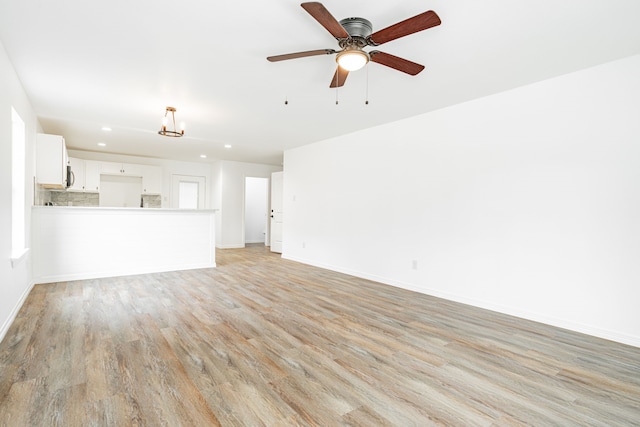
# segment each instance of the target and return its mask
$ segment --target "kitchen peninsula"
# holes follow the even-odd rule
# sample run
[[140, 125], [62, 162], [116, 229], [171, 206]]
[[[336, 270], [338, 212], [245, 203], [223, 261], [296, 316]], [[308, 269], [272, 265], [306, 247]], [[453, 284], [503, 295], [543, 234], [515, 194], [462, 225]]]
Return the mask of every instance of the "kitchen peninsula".
[[47, 283], [68, 280], [74, 280], [180, 270], [215, 267], [215, 210], [116, 208], [92, 207], [34, 206], [32, 210], [33, 268], [35, 283]]

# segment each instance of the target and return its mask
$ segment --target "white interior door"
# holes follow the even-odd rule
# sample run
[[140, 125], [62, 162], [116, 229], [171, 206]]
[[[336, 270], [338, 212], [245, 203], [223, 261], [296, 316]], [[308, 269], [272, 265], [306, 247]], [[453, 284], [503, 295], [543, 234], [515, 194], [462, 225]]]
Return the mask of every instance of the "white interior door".
[[282, 253], [283, 227], [283, 172], [274, 172], [271, 176], [271, 213], [270, 211], [271, 222], [270, 247], [272, 252]]
[[205, 178], [200, 176], [172, 175], [172, 194], [171, 207], [179, 209], [205, 209]]

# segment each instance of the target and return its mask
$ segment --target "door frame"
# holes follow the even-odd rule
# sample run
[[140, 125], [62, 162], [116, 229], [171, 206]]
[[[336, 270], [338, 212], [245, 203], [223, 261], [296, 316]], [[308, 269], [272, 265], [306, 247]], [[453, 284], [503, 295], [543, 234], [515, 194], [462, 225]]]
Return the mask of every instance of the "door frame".
[[[274, 172], [271, 174], [270, 187], [270, 231], [271, 229], [270, 238], [271, 252], [282, 253], [283, 237], [281, 234], [279, 243], [273, 244], [275, 243], [273, 233], [274, 223], [279, 222], [280, 224], [280, 231], [283, 235], [282, 225], [283, 219], [283, 208], [284, 200], [283, 196], [284, 186], [284, 171]], [[279, 202], [281, 206], [274, 206]]]
[[179, 209], [179, 184], [182, 182], [198, 183], [198, 205], [197, 209], [206, 209], [206, 177], [202, 176], [183, 175], [177, 174], [171, 174], [171, 207], [175, 209]]

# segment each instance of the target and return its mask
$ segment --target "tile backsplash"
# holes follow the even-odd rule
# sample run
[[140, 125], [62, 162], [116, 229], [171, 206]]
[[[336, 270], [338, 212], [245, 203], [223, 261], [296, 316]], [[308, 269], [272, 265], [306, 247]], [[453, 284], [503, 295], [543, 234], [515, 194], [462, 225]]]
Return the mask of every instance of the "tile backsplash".
[[143, 207], [146, 208], [161, 208], [161, 195], [151, 195], [143, 194], [142, 197], [143, 203]]
[[[69, 206], [92, 207], [99, 207], [99, 193], [84, 192], [62, 191], [43, 190], [39, 192], [38, 203], [40, 205], [46, 205], [47, 203], [51, 203], [55, 206]], [[144, 208], [161, 208], [161, 195], [149, 195], [143, 194], [141, 197]]]
[[80, 192], [60, 191], [48, 191], [50, 197], [50, 201], [56, 206], [72, 206], [99, 207], [99, 193]]

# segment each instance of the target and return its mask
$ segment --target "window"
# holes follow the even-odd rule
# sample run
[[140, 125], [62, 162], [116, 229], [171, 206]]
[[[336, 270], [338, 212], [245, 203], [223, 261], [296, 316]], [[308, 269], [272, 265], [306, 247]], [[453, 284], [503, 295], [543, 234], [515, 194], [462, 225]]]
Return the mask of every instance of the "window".
[[25, 255], [27, 251], [25, 243], [25, 182], [26, 178], [25, 171], [25, 124], [13, 107], [12, 109], [12, 183], [12, 214], [11, 218], [12, 230], [12, 253], [11, 257], [13, 266]]

